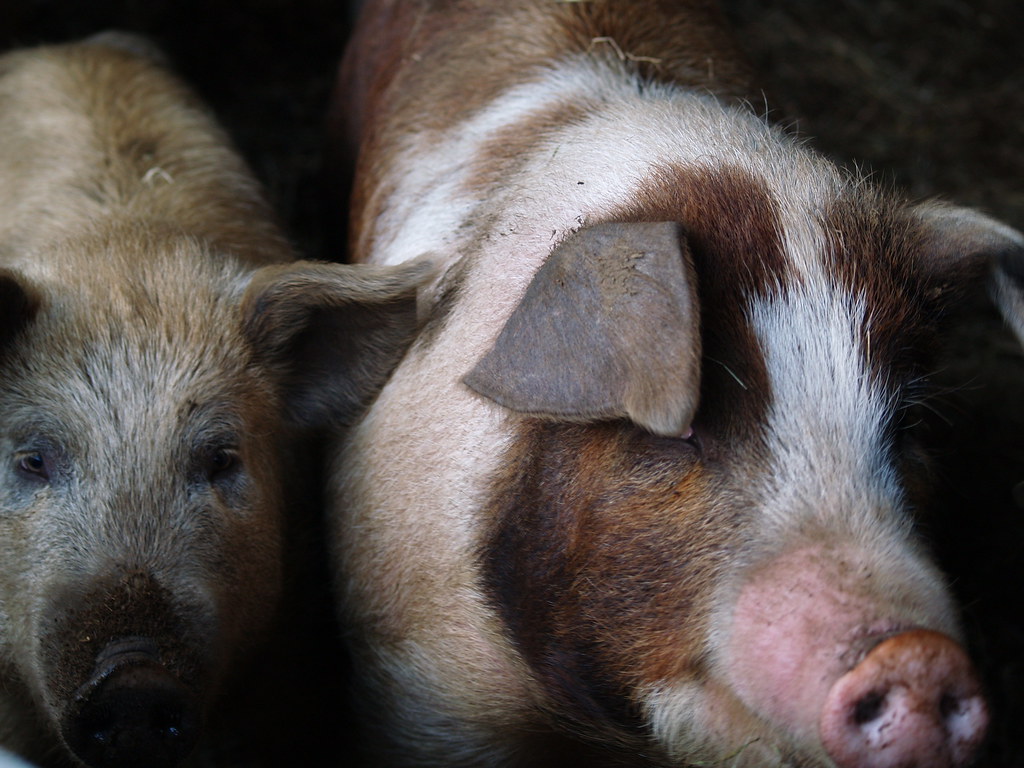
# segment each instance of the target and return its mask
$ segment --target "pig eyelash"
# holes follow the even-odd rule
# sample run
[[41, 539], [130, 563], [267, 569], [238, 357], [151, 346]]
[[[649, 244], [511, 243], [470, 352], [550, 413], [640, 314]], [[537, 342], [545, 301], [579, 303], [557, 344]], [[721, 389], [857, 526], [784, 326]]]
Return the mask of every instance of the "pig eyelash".
[[951, 388], [943, 391], [927, 391], [911, 392], [906, 395], [904, 400], [900, 405], [900, 412], [905, 413], [914, 409], [924, 409], [948, 426], [952, 426], [953, 420], [944, 412], [952, 407], [947, 397], [951, 393], [957, 391]]
[[955, 402], [948, 397], [957, 393], [960, 387], [949, 387], [938, 389], [931, 387], [929, 377], [921, 376], [907, 383], [900, 394], [888, 431], [895, 444], [899, 445], [906, 441], [908, 437], [920, 424], [928, 419], [934, 419], [952, 427], [953, 421], [948, 412], [956, 409]]
[[663, 450], [675, 452], [680, 450], [690, 452], [697, 456], [703, 455], [704, 446], [699, 431], [696, 427], [690, 426], [684, 435], [674, 436], [668, 436], [658, 435], [638, 428], [636, 433], [642, 441], [648, 444], [662, 446]]
[[691, 425], [684, 434], [677, 439], [688, 445], [699, 454], [703, 454], [703, 444], [696, 428]]

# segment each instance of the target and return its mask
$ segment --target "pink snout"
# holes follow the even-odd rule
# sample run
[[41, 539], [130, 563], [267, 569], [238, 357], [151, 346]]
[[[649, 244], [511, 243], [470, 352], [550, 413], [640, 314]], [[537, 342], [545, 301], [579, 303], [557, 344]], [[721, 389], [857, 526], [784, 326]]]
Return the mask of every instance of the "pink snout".
[[890, 637], [871, 650], [858, 665], [835, 682], [827, 696], [820, 722], [820, 734], [826, 750], [840, 768], [956, 768], [967, 764], [984, 738], [988, 722], [988, 711], [974, 667], [959, 644], [943, 634], [929, 630], [912, 630]]

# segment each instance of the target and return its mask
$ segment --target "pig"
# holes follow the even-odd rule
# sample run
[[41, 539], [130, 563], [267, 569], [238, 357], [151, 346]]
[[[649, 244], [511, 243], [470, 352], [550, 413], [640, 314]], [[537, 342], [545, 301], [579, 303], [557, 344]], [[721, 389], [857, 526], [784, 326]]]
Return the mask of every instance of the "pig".
[[17, 50], [0, 57], [0, 479], [0, 746], [47, 766], [170, 768], [191, 760], [212, 737], [203, 727], [232, 671], [258, 646], [281, 605], [288, 513], [298, 492], [288, 484], [290, 447], [324, 425], [345, 422], [371, 397], [410, 339], [416, 322], [416, 290], [425, 266], [366, 267], [297, 260], [255, 179], [204, 105], [170, 72], [157, 48], [142, 38], [112, 31], [80, 42]]
[[988, 290], [1018, 336], [1024, 335], [1024, 236], [982, 213], [939, 201], [913, 201], [830, 162], [749, 107], [755, 82], [718, 10], [708, 2], [550, 2], [546, 0], [381, 0], [367, 4], [340, 66], [330, 126], [340, 154], [354, 155], [348, 244], [355, 262], [398, 266], [428, 255], [439, 267], [423, 293], [424, 326], [376, 399], [331, 449], [330, 535], [339, 609], [354, 660], [354, 709], [361, 714], [367, 764], [388, 766], [709, 765], [823, 768], [946, 768], [968, 764], [984, 739], [990, 714], [947, 583], [917, 528], [928, 491], [927, 462], [907, 421], [925, 396], [945, 333], [971, 293]]

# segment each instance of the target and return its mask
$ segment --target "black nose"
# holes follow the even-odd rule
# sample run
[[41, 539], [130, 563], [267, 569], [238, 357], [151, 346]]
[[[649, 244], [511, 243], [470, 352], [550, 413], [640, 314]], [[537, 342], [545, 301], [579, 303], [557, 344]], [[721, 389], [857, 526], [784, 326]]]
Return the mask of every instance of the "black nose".
[[198, 737], [199, 715], [192, 693], [171, 673], [156, 661], [148, 658], [135, 658], [118, 665], [85, 688], [63, 719], [62, 736], [69, 747], [89, 768], [174, 768], [192, 752]]

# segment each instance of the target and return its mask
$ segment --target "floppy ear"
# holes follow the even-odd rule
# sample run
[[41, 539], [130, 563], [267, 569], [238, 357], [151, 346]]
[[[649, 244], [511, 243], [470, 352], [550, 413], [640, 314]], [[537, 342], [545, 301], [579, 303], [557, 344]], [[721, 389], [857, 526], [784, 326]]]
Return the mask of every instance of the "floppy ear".
[[40, 304], [40, 299], [35, 289], [10, 270], [0, 269], [0, 358], [2, 358], [15, 337], [32, 319]]
[[337, 264], [303, 261], [263, 267], [254, 274], [242, 302], [243, 330], [259, 354], [280, 372], [288, 416], [301, 425], [313, 426], [325, 423], [345, 423], [374, 397], [404, 353], [417, 328], [416, 303], [417, 290], [433, 269], [423, 262], [393, 267]]
[[491, 349], [463, 380], [471, 389], [505, 407], [529, 415], [576, 421], [624, 417], [655, 433], [674, 436], [688, 433], [698, 402], [701, 351], [698, 307], [692, 263], [679, 224], [665, 223], [608, 223], [585, 227], [558, 244], [534, 278]]
[[958, 264], [979, 265], [992, 274], [991, 294], [1001, 313], [1020, 341], [1024, 345], [1024, 235], [1014, 229], [972, 209], [936, 204], [919, 206], [918, 212], [926, 228], [926, 243], [930, 256], [938, 261], [941, 267], [952, 268]]

